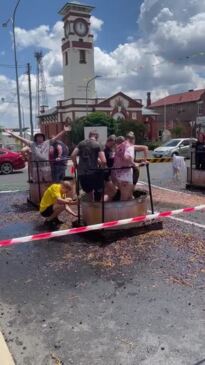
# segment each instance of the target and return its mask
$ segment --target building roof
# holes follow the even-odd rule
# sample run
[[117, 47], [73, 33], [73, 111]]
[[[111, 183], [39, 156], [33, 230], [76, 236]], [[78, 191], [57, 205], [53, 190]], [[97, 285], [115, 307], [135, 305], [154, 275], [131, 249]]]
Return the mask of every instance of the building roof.
[[62, 7], [58, 13], [63, 16], [65, 16], [68, 12], [70, 10], [90, 12], [94, 9], [95, 9], [95, 7], [88, 5], [72, 2], [68, 2]]
[[101, 102], [96, 105], [96, 107], [105, 107], [110, 106], [110, 100], [115, 99], [117, 97], [124, 99], [129, 101], [129, 107], [141, 108], [142, 106], [141, 100], [137, 100], [130, 97], [126, 94], [121, 91], [120, 91], [110, 97], [105, 99]]
[[179, 104], [192, 102], [196, 102], [200, 100], [201, 96], [205, 93], [205, 89], [201, 89], [199, 90], [191, 90], [187, 92], [181, 93], [180, 94], [170, 95], [155, 102], [150, 105], [149, 108], [162, 107], [160, 106], [168, 105]]
[[57, 113], [57, 107], [53, 107], [53, 108], [48, 109], [43, 113], [42, 113], [39, 115], [37, 116], [40, 118], [46, 116], [52, 115], [56, 113]]

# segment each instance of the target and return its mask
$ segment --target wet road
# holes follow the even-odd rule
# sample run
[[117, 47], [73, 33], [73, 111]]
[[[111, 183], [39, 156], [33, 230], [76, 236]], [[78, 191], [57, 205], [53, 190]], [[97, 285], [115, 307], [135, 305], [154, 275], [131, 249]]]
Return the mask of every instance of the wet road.
[[[18, 245], [7, 249], [1, 249], [0, 262], [0, 325], [17, 365], [45, 365], [68, 364], [82, 365], [165, 365], [193, 365], [205, 359], [204, 341], [205, 335], [205, 302], [204, 298], [205, 260], [205, 230], [189, 224], [167, 219], [164, 223], [164, 229], [131, 238], [127, 233], [106, 246], [102, 246], [102, 239], [97, 232], [94, 240], [78, 236], [67, 237], [45, 241]], [[30, 234], [44, 230], [36, 210], [26, 205], [26, 193], [0, 195], [1, 231], [1, 238]], [[176, 184], [171, 179], [169, 163], [162, 168], [158, 165], [151, 165], [151, 173], [155, 184], [163, 186], [167, 178], [167, 187], [181, 192], [177, 193], [153, 188], [155, 206], [157, 210], [175, 209], [185, 206], [203, 204], [205, 200], [204, 194], [184, 192], [182, 181]], [[198, 213], [192, 216], [184, 216], [180, 218], [204, 224], [204, 213]]]

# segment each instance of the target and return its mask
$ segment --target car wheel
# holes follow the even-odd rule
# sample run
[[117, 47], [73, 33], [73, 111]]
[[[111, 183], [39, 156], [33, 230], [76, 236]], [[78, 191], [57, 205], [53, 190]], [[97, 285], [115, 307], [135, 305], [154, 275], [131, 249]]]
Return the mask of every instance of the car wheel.
[[1, 167], [1, 173], [4, 174], [11, 174], [13, 171], [13, 167], [11, 163], [7, 162], [6, 162], [2, 164]]

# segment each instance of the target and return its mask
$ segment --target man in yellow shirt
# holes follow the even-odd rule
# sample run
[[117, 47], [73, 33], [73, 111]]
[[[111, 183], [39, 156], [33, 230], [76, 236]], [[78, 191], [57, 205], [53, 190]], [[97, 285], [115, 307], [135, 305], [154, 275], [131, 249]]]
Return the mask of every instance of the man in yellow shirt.
[[72, 188], [71, 184], [67, 181], [63, 181], [62, 183], [58, 184], [52, 184], [44, 193], [40, 203], [40, 214], [45, 218], [46, 218], [45, 222], [52, 228], [61, 224], [62, 222], [57, 217], [65, 210], [70, 214], [76, 217], [76, 213], [72, 211], [69, 205], [73, 205], [77, 203], [72, 199]]

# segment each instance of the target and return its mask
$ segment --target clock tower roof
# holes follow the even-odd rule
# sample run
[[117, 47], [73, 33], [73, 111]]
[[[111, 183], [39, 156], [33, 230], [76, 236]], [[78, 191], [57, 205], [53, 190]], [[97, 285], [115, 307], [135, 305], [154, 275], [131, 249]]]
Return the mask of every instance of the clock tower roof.
[[81, 12], [85, 13], [90, 14], [95, 7], [88, 5], [84, 5], [76, 3], [66, 3], [63, 7], [59, 12], [59, 14], [65, 17], [69, 12], [70, 11]]

